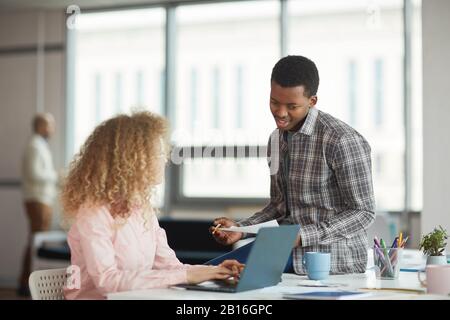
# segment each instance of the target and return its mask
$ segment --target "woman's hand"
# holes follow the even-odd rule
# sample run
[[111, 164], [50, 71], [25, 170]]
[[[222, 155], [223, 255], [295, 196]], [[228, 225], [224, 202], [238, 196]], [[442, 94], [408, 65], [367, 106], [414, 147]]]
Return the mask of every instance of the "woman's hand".
[[197, 284], [205, 281], [212, 280], [222, 280], [227, 279], [233, 276], [233, 271], [227, 267], [221, 266], [197, 265], [187, 268], [187, 280], [188, 284]]
[[232, 277], [236, 280], [238, 279], [241, 272], [246, 265], [240, 263], [236, 260], [224, 260], [221, 264], [217, 266], [201, 265], [195, 265], [187, 269], [187, 280], [189, 284], [197, 284], [205, 281], [212, 280], [224, 280], [228, 279]]
[[213, 236], [216, 241], [224, 245], [229, 245], [233, 244], [241, 239], [243, 235], [241, 232], [231, 232], [216, 230], [216, 227], [220, 224], [221, 227], [225, 227], [227, 228], [233, 226], [237, 226], [236, 222], [230, 219], [223, 217], [214, 220], [213, 225], [215, 225], [209, 228], [211, 229], [209, 229]]
[[233, 276], [231, 280], [232, 280], [233, 283], [237, 283], [239, 281], [240, 275], [242, 272], [245, 266], [245, 264], [243, 264], [238, 261], [233, 259], [234, 260], [226, 260], [222, 262], [219, 266], [221, 266], [225, 267], [229, 269], [233, 272]]
[[233, 259], [234, 260], [225, 260], [218, 266], [222, 266], [225, 267], [229, 269], [233, 272], [233, 276], [235, 277], [239, 277], [240, 274], [243, 270], [245, 266], [245, 264], [243, 264], [238, 261]]

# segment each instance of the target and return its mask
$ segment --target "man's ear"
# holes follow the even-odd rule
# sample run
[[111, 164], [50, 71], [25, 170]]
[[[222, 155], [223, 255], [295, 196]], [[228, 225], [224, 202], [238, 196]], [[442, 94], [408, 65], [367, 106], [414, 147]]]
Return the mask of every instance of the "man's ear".
[[309, 105], [310, 107], [314, 107], [317, 104], [318, 98], [316, 95], [314, 95], [310, 97], [309, 100]]

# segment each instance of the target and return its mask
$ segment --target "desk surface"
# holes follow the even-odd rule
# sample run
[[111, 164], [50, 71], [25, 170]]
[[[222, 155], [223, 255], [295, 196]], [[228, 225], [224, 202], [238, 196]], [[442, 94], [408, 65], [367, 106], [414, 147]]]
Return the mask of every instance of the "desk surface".
[[[370, 291], [374, 293], [364, 299], [394, 299], [398, 300], [425, 299], [450, 299], [450, 297], [425, 294], [425, 289], [421, 287], [417, 277], [417, 273], [409, 272], [401, 272], [397, 280], [377, 280], [373, 270], [369, 270], [364, 274], [332, 275], [326, 280], [322, 281], [323, 284], [334, 285], [337, 287], [326, 288], [320, 287], [308, 287], [311, 285], [317, 285], [316, 281], [308, 280], [306, 276], [290, 274], [283, 274], [282, 281], [277, 286], [237, 293], [227, 293], [196, 291], [179, 288], [157, 289], [130, 291], [109, 294], [106, 298], [114, 300], [226, 300], [273, 300], [282, 299], [284, 293], [296, 293], [312, 291], [333, 290], [337, 289], [350, 290], [360, 289], [362, 291]], [[417, 290], [417, 292], [399, 290], [397, 289], [404, 289]], [[369, 288], [369, 290], [361, 288]]]
[[[272, 300], [283, 299], [283, 294], [288, 293], [298, 293], [311, 291], [348, 290], [354, 290], [369, 291], [374, 294], [364, 299], [395, 299], [399, 300], [424, 299], [450, 299], [449, 296], [432, 295], [426, 294], [426, 290], [421, 286], [417, 276], [417, 272], [400, 272], [399, 278], [395, 280], [382, 280], [376, 279], [375, 271], [370, 268], [371, 264], [369, 259], [369, 268], [364, 274], [331, 275], [328, 279], [321, 281], [313, 281], [304, 276], [292, 274], [283, 274], [281, 282], [276, 286], [270, 287], [238, 293], [227, 293], [211, 292], [188, 290], [181, 288], [153, 289], [121, 292], [108, 294], [107, 298], [114, 300], [128, 300], [126, 299], [139, 300], [143, 299], [150, 300], [251, 300]], [[416, 263], [421, 263], [422, 256], [417, 252], [412, 250], [405, 253], [408, 258], [407, 264]], [[315, 287], [318, 285], [327, 285], [331, 287]]]

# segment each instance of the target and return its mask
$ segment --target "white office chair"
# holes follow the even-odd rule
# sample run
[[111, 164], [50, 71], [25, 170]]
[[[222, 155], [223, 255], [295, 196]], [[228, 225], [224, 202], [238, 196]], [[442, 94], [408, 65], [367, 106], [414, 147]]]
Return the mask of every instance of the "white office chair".
[[66, 283], [68, 275], [66, 272], [66, 268], [61, 268], [59, 269], [40, 270], [32, 272], [29, 278], [29, 285], [31, 296], [33, 300], [65, 300], [63, 289]]

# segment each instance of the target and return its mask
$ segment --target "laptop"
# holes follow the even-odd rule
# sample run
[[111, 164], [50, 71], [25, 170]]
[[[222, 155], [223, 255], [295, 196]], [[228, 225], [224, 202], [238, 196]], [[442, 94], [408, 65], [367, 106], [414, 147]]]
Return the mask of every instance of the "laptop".
[[231, 280], [225, 280], [207, 281], [196, 285], [182, 284], [174, 286], [192, 290], [211, 291], [233, 293], [262, 288], [276, 285], [281, 281], [281, 277], [295, 242], [299, 229], [299, 225], [283, 225], [281, 226], [264, 228], [260, 229], [252, 246], [244, 269], [241, 273], [239, 281], [236, 283]]

